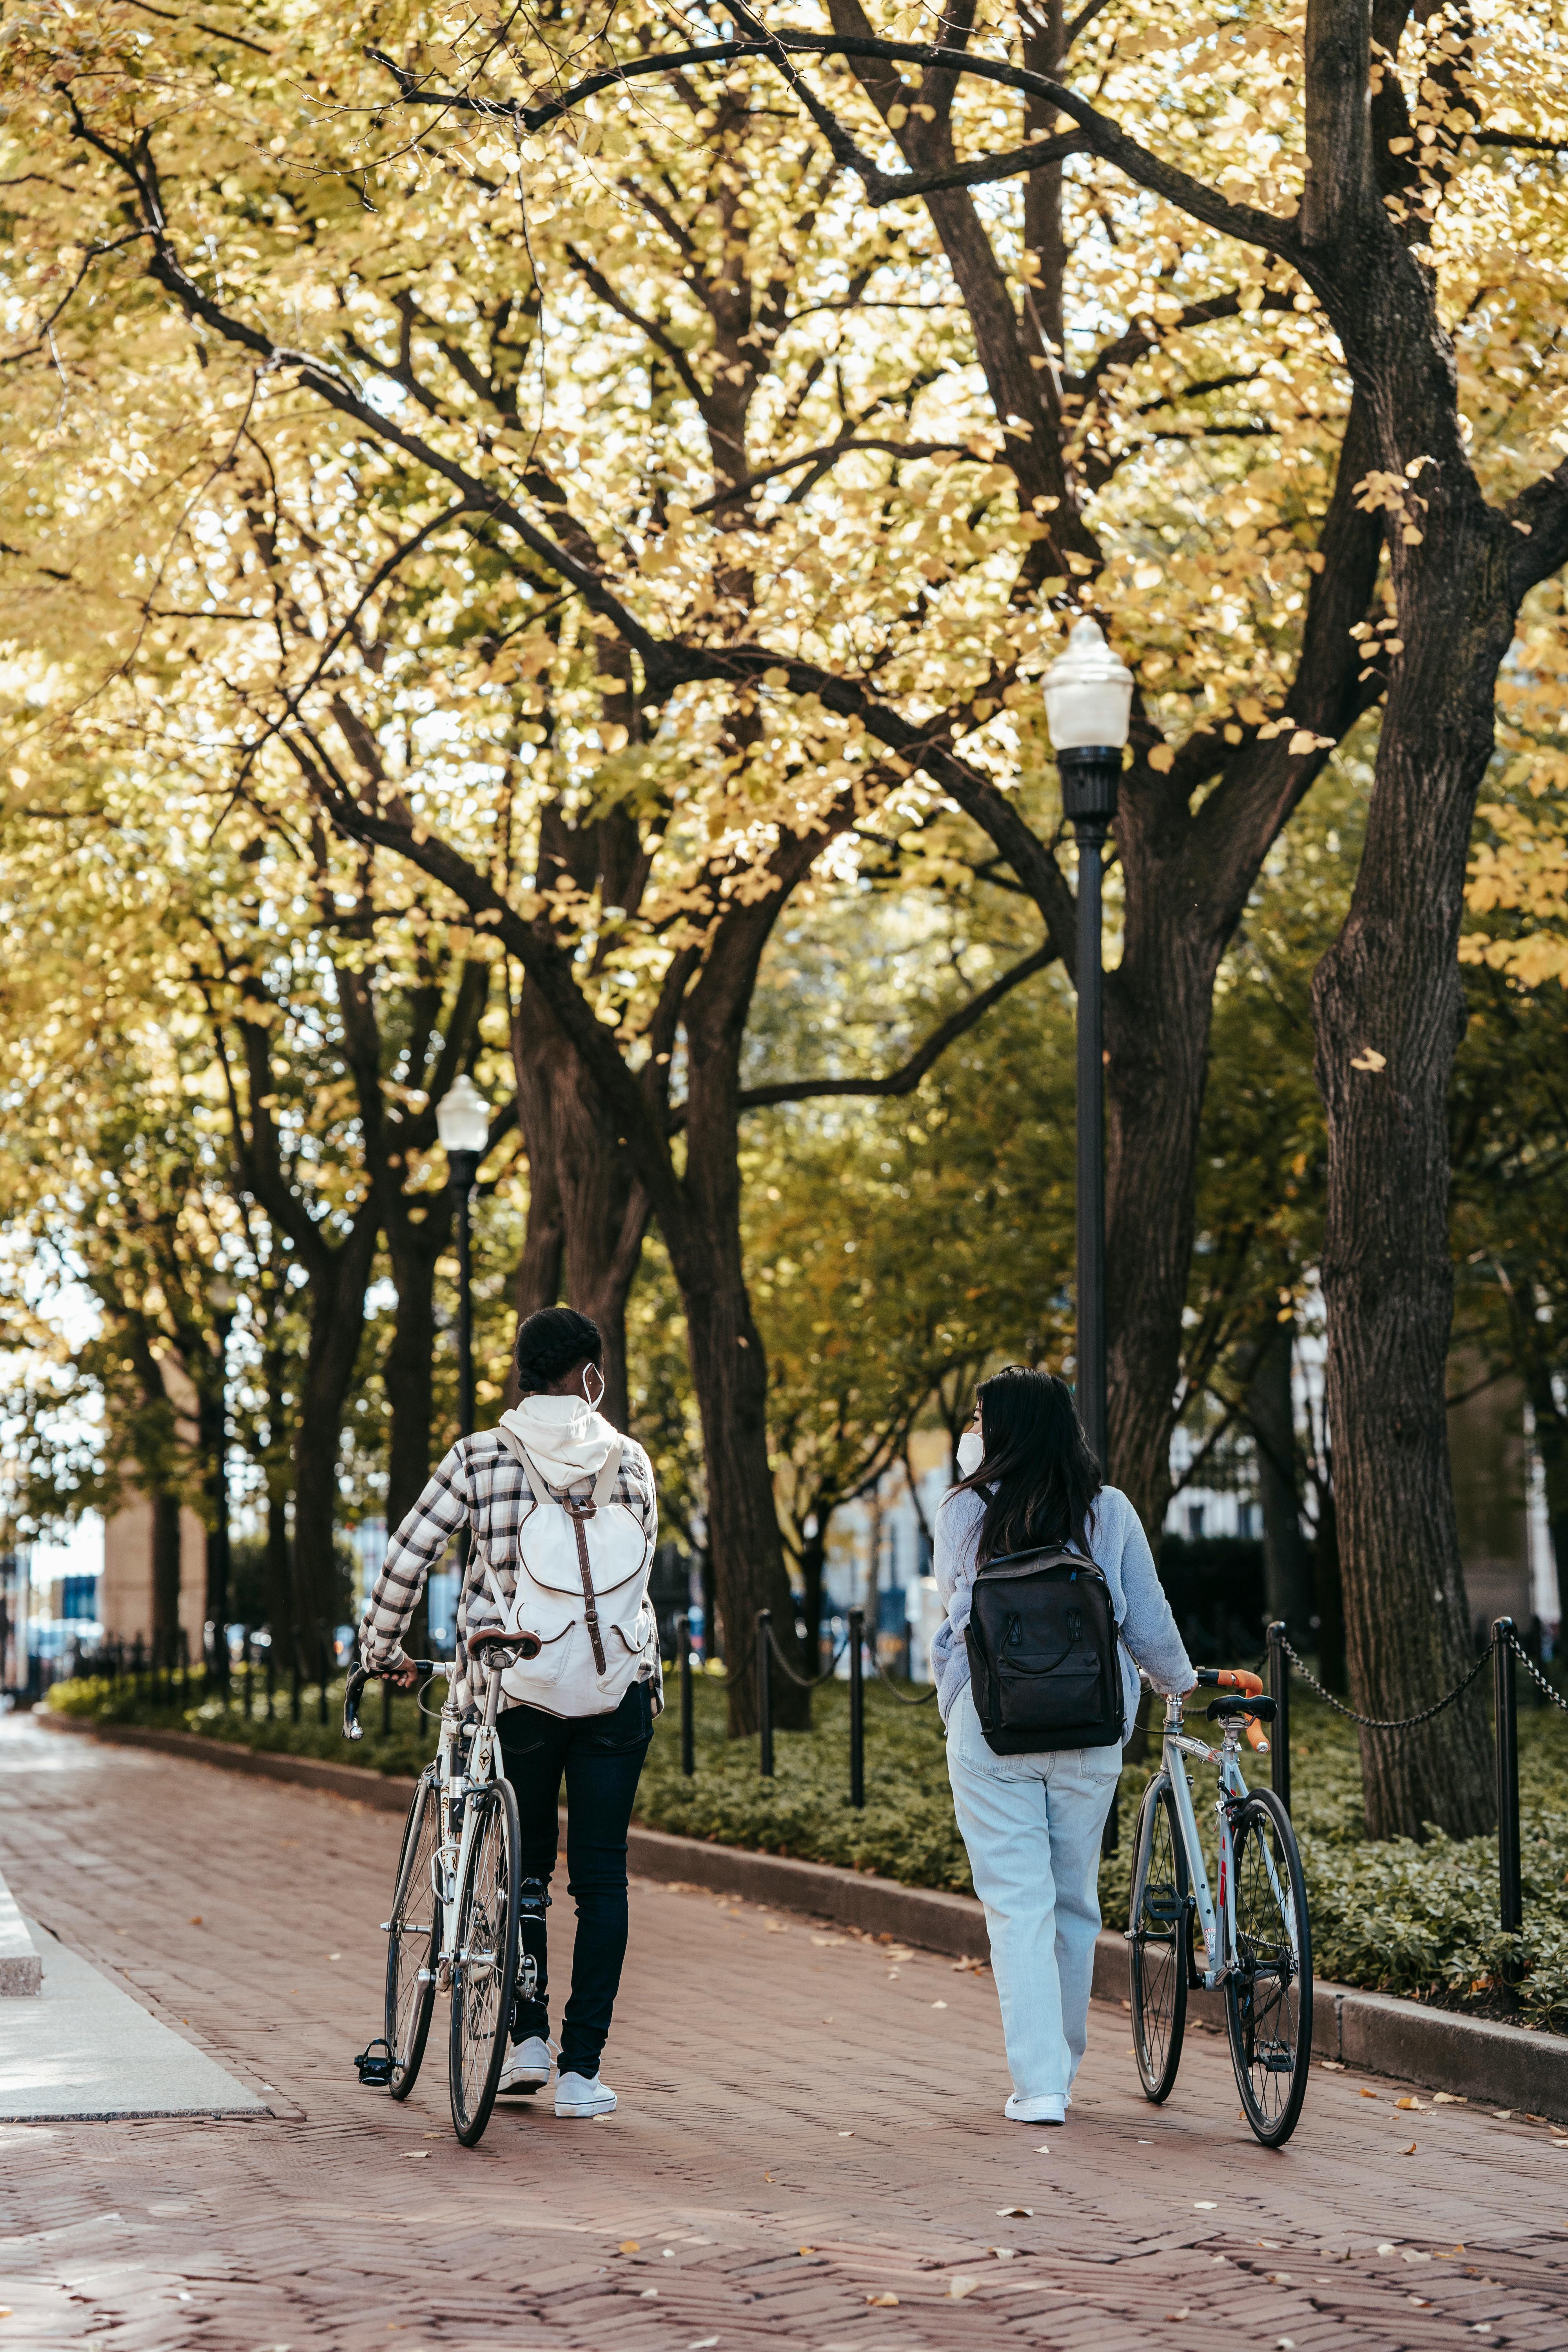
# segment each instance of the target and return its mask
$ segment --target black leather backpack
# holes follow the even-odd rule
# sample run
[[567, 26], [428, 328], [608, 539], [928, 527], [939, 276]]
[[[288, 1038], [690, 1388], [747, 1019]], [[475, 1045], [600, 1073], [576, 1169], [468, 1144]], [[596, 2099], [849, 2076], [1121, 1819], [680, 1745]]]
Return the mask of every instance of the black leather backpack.
[[1105, 1746], [1123, 1737], [1124, 1717], [1117, 1630], [1110, 1589], [1102, 1573], [1085, 1555], [1054, 1545], [989, 1560], [975, 1572], [966, 1638], [973, 1702], [987, 1745], [1000, 1755]]

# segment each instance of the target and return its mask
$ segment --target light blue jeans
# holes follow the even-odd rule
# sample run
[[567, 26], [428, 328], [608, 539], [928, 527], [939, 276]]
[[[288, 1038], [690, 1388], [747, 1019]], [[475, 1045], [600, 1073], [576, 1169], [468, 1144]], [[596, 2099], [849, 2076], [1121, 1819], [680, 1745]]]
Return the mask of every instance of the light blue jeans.
[[1085, 2053], [1095, 1939], [1100, 1927], [1098, 1881], [1101, 1833], [1123, 1760], [1120, 1741], [1104, 1748], [1013, 1756], [995, 1755], [986, 1744], [967, 1684], [953, 1703], [947, 1725], [947, 1759], [957, 1820], [967, 1850], [976, 1893], [984, 1906], [1009, 2069], [1016, 2093], [1026, 2098], [1068, 2092]]

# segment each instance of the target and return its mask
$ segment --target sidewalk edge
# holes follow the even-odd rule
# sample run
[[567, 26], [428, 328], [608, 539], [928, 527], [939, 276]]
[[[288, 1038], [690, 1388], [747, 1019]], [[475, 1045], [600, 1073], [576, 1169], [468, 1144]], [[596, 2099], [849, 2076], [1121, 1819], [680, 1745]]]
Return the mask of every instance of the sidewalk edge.
[[[1568, 2122], [1568, 2037], [1471, 2017], [1399, 1998], [1319, 1981], [1313, 2005], [1313, 2055], [1359, 2072], [1390, 2076], [1462, 2097]], [[700, 1841], [633, 1824], [627, 1849], [633, 1874], [797, 1910], [885, 1940], [900, 1940], [955, 1958], [984, 1958], [987, 1942], [983, 1914], [973, 1896], [907, 1885], [868, 1873]], [[409, 1779], [144, 1727], [95, 1724], [38, 1709], [35, 1720], [121, 1744], [147, 1748], [244, 1774], [296, 1783], [389, 1812], [405, 1811], [415, 1783]], [[1127, 1963], [1124, 1937], [1107, 1930], [1097, 1940], [1093, 1985], [1094, 1997], [1126, 2007]], [[1216, 1992], [1192, 1995], [1189, 2013], [1195, 2023], [1224, 2030], [1224, 2000]]]

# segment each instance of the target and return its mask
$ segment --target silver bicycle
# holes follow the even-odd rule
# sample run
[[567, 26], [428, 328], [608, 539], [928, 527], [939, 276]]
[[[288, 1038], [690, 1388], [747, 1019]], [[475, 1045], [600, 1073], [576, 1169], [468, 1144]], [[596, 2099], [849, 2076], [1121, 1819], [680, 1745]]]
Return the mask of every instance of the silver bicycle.
[[[521, 1826], [515, 1793], [500, 1769], [495, 1728], [502, 1667], [514, 1658], [537, 1656], [541, 1644], [536, 1634], [495, 1632], [472, 1643], [469, 1652], [490, 1670], [484, 1715], [455, 1703], [456, 1665], [447, 1662], [413, 1661], [418, 1674], [447, 1676], [437, 1754], [419, 1778], [406, 1819], [389, 1920], [384, 2033], [389, 2054], [365, 2080], [384, 2082], [395, 2100], [408, 2097], [421, 2067], [437, 1993], [449, 1999], [448, 2076], [452, 2120], [460, 2144], [477, 2145], [490, 2119], [521, 1973], [522, 1998], [531, 1998], [537, 1983], [536, 1962], [519, 1951]], [[358, 1704], [371, 1670], [356, 1664], [348, 1678], [342, 1722], [345, 1738], [359, 1739]]]
[[[1134, 2051], [1145, 2095], [1156, 2104], [1170, 2096], [1182, 2053], [1189, 1989], [1223, 1989], [1230, 2051], [1244, 2112], [1258, 2140], [1275, 2147], [1287, 2141], [1299, 2121], [1310, 2067], [1312, 2017], [1312, 1964], [1307, 1896], [1299, 1850], [1288, 1813], [1272, 1790], [1247, 1790], [1237, 1754], [1243, 1729], [1259, 1752], [1268, 1753], [1259, 1725], [1273, 1718], [1274, 1706], [1256, 1675], [1204, 1668], [1197, 1682], [1231, 1693], [1210, 1703], [1206, 1716], [1224, 1726], [1218, 1748], [1184, 1732], [1183, 1699], [1167, 1696], [1161, 1766], [1143, 1793], [1135, 1836], [1128, 1929]], [[1188, 1759], [1217, 1769], [1217, 1892], [1210, 1892], [1194, 1811]]]

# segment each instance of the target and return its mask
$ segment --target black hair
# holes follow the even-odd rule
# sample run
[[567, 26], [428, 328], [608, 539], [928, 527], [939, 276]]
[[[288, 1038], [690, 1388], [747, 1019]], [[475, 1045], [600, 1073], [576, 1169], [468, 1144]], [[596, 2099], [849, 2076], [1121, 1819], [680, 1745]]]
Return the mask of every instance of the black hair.
[[520, 1394], [524, 1396], [548, 1390], [553, 1382], [583, 1362], [601, 1367], [602, 1341], [599, 1327], [590, 1318], [569, 1307], [549, 1307], [533, 1312], [520, 1323], [514, 1349], [514, 1365]]
[[979, 1493], [985, 1504], [975, 1555], [977, 1564], [1037, 1547], [1083, 1543], [1091, 1506], [1102, 1486], [1101, 1472], [1086, 1439], [1068, 1384], [1053, 1373], [1009, 1365], [981, 1384], [977, 1391], [983, 1452], [981, 1465], [953, 1489]]

